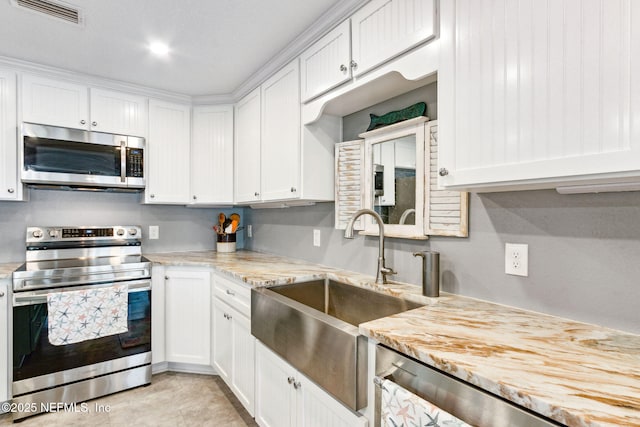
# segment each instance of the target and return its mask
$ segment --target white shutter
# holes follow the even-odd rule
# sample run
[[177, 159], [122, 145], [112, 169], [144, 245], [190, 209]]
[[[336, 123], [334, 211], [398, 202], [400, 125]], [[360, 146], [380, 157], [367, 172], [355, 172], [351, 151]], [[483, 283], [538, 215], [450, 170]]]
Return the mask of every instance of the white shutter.
[[[363, 207], [363, 182], [364, 160], [364, 140], [357, 140], [338, 143], [335, 146], [335, 229], [345, 229], [346, 225], [352, 214]], [[364, 229], [361, 217], [356, 222], [354, 229], [359, 230]]]

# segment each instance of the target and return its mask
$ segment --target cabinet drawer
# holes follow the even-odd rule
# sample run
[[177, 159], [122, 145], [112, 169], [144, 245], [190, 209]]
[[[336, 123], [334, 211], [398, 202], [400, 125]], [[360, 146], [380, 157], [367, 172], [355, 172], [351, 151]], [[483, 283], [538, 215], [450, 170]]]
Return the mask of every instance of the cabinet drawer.
[[238, 283], [228, 279], [216, 276], [214, 278], [214, 294], [223, 301], [240, 312], [245, 316], [250, 317], [251, 309], [251, 291], [249, 285]]

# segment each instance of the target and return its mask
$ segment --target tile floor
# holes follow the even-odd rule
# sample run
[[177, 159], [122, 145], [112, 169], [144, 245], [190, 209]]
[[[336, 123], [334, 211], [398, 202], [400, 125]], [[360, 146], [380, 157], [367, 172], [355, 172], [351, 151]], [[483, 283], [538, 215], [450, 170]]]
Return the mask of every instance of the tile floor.
[[[164, 373], [153, 376], [151, 385], [121, 392], [88, 402], [88, 411], [84, 413], [62, 412], [41, 414], [12, 425], [17, 427], [130, 426], [227, 426], [240, 427], [257, 425], [219, 376], [212, 376], [178, 373]], [[0, 415], [0, 426], [12, 426], [11, 414]], [[110, 410], [97, 410], [97, 405]]]

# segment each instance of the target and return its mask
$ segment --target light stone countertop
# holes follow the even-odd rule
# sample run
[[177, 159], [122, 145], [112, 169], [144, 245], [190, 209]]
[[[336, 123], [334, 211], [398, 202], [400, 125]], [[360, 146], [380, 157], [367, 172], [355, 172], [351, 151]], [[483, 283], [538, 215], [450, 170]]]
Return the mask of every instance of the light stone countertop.
[[5, 279], [10, 279], [13, 272], [14, 271], [20, 267], [23, 263], [17, 262], [13, 262], [15, 263], [0, 263], [0, 280]]
[[[360, 325], [360, 332], [364, 335], [430, 365], [564, 424], [571, 426], [640, 426], [640, 336], [606, 328], [443, 292], [440, 298], [422, 297], [418, 286], [398, 283], [383, 285], [373, 284], [374, 277], [275, 255], [246, 251], [219, 253], [212, 251], [144, 254], [153, 264], [208, 267], [255, 287], [268, 286], [317, 279], [328, 278], [402, 297], [425, 304], [420, 308]], [[7, 278], [21, 263], [0, 263], [0, 279]]]
[[366, 336], [461, 379], [569, 426], [640, 426], [640, 336], [597, 326], [442, 292], [440, 299], [420, 296], [420, 287], [406, 284], [374, 285], [374, 277], [274, 255], [245, 251], [228, 254], [204, 251], [197, 252], [144, 255], [153, 262], [167, 265], [206, 266], [254, 286], [268, 286], [327, 277], [424, 303], [424, 307], [360, 325], [360, 332]]

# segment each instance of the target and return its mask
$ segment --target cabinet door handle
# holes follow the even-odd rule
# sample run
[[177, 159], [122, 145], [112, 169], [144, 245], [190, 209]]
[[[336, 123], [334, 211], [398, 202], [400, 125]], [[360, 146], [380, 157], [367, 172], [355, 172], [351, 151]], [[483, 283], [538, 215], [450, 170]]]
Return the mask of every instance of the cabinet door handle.
[[350, 67], [353, 69], [357, 69], [358, 65], [356, 61], [354, 60], [353, 59], [350, 63]]
[[340, 66], [340, 71], [342, 72], [346, 72], [347, 70], [347, 69], [346, 65], [342, 64]]
[[0, 291], [0, 298], [3, 297], [4, 297], [5, 293], [2, 291]]
[[13, 189], [15, 188], [8, 188], [8, 193], [13, 194], [15, 190]]
[[293, 384], [295, 382], [295, 378], [290, 376], [290, 377], [287, 378], [288, 384]]
[[150, 198], [155, 198], [155, 194], [150, 194]]
[[445, 168], [440, 168], [439, 173], [440, 176], [444, 176], [443, 177], [448, 175], [449, 173], [449, 171]]
[[254, 195], [256, 197], [260, 196], [259, 195], [259, 192], [255, 192]]
[[235, 292], [232, 291], [228, 289], [227, 288], [226, 292], [228, 295], [235, 296]]
[[193, 195], [193, 200], [197, 200], [197, 196], [195, 195]]
[[165, 280], [169, 280], [169, 276], [165, 276], [165, 278], [164, 276]]
[[98, 125], [96, 121], [94, 121], [90, 124], [92, 124], [93, 127], [94, 125], [94, 127]]
[[294, 193], [296, 192], [296, 188], [295, 187], [291, 187], [291, 192]]
[[299, 389], [301, 388], [301, 384], [298, 380], [298, 382], [294, 382], [293, 385], [294, 389], [298, 390]]
[[86, 120], [81, 120], [80, 123], [81, 125], [85, 125], [86, 124]]

